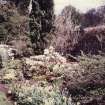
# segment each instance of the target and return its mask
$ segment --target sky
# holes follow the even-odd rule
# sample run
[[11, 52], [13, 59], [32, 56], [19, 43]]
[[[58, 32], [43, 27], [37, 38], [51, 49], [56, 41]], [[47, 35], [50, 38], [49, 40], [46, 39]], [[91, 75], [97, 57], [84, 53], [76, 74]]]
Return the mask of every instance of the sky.
[[88, 10], [92, 8], [96, 8], [100, 6], [105, 4], [105, 0], [54, 0], [55, 8], [54, 6], [55, 10], [55, 14], [59, 14], [65, 6], [70, 5], [71, 5], [77, 8], [78, 11], [79, 9], [79, 11], [84, 13]]

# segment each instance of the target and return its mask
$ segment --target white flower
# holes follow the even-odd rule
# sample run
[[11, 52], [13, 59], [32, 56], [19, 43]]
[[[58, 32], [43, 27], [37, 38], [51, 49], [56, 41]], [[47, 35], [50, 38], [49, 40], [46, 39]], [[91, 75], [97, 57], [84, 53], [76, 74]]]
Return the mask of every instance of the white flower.
[[49, 47], [49, 52], [52, 53], [54, 52], [54, 47], [52, 46]]
[[29, 98], [28, 96], [27, 101], [32, 102], [32, 98], [30, 96]]
[[49, 50], [47, 49], [44, 50], [44, 55], [48, 55], [49, 54]]

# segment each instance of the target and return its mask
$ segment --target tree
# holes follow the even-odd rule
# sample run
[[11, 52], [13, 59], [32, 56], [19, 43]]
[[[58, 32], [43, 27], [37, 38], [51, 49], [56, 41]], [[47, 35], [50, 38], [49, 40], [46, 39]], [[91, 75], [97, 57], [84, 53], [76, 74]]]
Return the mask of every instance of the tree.
[[[25, 56], [30, 55], [30, 51], [27, 49], [31, 49], [31, 44], [29, 36], [28, 38], [29, 34], [29, 19], [28, 14], [21, 14], [18, 9], [18, 8], [15, 4], [15, 3], [11, 1], [12, 2], [8, 1], [5, 5], [1, 4], [0, 5], [0, 43], [3, 42], [1, 43], [12, 45], [18, 49], [21, 53], [22, 54], [27, 55]], [[23, 3], [25, 4], [24, 1]]]
[[30, 15], [30, 35], [31, 41], [33, 45], [33, 47], [35, 54], [39, 54], [43, 53], [43, 51], [49, 44], [51, 35], [48, 34], [51, 32], [51, 31], [53, 27], [53, 19], [54, 15], [53, 10], [53, 0], [33, 0], [32, 3], [32, 11]]

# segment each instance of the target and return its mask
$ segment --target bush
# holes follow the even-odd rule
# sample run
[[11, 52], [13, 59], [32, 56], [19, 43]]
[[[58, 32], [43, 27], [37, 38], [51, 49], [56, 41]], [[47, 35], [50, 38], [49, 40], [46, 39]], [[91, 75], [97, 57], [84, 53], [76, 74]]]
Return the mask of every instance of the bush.
[[9, 60], [6, 65], [6, 66], [1, 69], [2, 75], [0, 79], [1, 79], [2, 83], [10, 83], [15, 80], [19, 80], [22, 79], [23, 73], [22, 75], [23, 66], [23, 64], [24, 66], [23, 61], [19, 60]]
[[[69, 105], [67, 104], [68, 100], [68, 99], [60, 93], [58, 89], [53, 88], [50, 86], [43, 87], [39, 86], [19, 85], [18, 83], [17, 85], [14, 89], [13, 92], [15, 93], [15, 97], [14, 97], [16, 101], [17, 104], [20, 105]], [[70, 105], [72, 105], [71, 103]]]
[[[28, 38], [29, 32], [29, 17], [25, 14], [21, 15], [23, 14], [20, 14], [17, 8], [14, 3], [10, 3], [9, 0], [5, 5], [1, 4], [0, 5], [0, 18], [1, 16], [0, 21], [0, 44], [2, 41], [2, 43], [14, 46], [15, 48], [25, 56], [32, 54], [30, 50], [32, 50], [31, 42], [29, 36]], [[24, 48], [24, 52], [23, 50]]]
[[68, 89], [69, 94], [71, 94], [73, 100], [77, 102], [79, 101], [81, 104], [85, 105], [89, 104], [94, 105], [92, 104], [98, 105], [102, 105], [99, 103], [101, 103], [105, 104], [104, 99], [103, 99], [105, 95], [105, 90], [104, 92], [105, 88], [105, 56], [103, 55], [83, 55], [81, 58], [81, 56], [79, 57], [80, 63], [79, 61], [80, 68], [78, 67], [76, 71], [75, 73], [74, 71], [74, 75], [72, 78], [71, 76], [67, 74], [64, 78], [64, 87]]

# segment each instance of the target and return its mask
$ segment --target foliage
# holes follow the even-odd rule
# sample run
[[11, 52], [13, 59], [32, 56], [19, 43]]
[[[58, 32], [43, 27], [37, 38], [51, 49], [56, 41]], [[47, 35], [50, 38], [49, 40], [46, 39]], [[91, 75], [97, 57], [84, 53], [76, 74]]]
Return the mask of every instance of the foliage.
[[[80, 13], [78, 12], [75, 7], [72, 6], [71, 5], [67, 6], [63, 9], [61, 15], [64, 16], [68, 18], [65, 18], [65, 22], [67, 22], [68, 21], [70, 26], [72, 26], [72, 28], [75, 27], [76, 25], [79, 25], [81, 21], [81, 16]], [[66, 23], [67, 24], [67, 23]]]
[[[105, 34], [102, 30], [101, 32], [102, 27], [100, 27], [105, 25], [105, 6], [98, 7], [97, 9], [92, 9], [85, 13], [81, 13], [77, 11], [74, 7], [70, 6], [66, 6], [60, 15], [56, 16], [55, 23], [55, 28], [56, 26], [55, 32], [56, 38], [55, 36], [52, 42], [52, 43], [55, 48], [57, 52], [58, 50], [61, 54], [63, 53], [64, 55], [72, 53], [70, 54], [74, 55], [78, 55], [80, 54], [80, 50], [83, 50], [87, 55], [88, 53], [95, 54], [99, 54], [98, 51], [100, 51], [105, 52], [104, 46], [105, 46], [104, 34]], [[101, 41], [98, 40], [98, 37], [100, 37]], [[95, 27], [98, 29], [94, 30], [94, 28]], [[97, 28], [99, 25], [100, 29]], [[91, 29], [90, 33], [89, 30], [89, 29]], [[87, 32], [88, 30], [88, 34]]]
[[42, 0], [33, 0], [32, 3], [32, 11], [30, 15], [30, 34], [31, 42], [33, 43], [33, 47], [35, 54], [39, 54], [43, 53], [43, 50], [49, 45], [51, 37], [52, 37], [51, 34], [49, 34], [51, 31], [53, 27], [53, 19], [54, 15], [53, 10], [53, 0], [45, 1], [47, 0], [40, 1]]
[[[10, 3], [9, 0], [5, 5], [1, 4], [0, 5], [0, 43], [8, 44], [13, 46], [17, 49], [18, 49], [19, 52], [22, 52], [22, 55], [30, 55], [30, 50], [28, 49], [31, 49], [31, 44], [29, 36], [28, 38], [29, 32], [29, 17], [25, 14], [20, 14], [18, 9], [14, 3]], [[24, 48], [24, 52], [23, 50]]]
[[19, 24], [23, 21], [23, 17], [20, 16], [17, 11], [14, 5], [9, 5], [11, 4], [7, 3], [6, 6], [4, 6], [0, 4], [0, 12], [1, 10], [0, 15], [2, 16], [3, 20], [1, 20], [0, 24], [0, 28], [1, 32], [0, 30], [1, 38], [2, 38], [1, 41], [3, 41], [7, 43], [9, 41], [11, 41], [9, 40], [14, 38], [12, 37], [17, 37], [19, 34], [19, 27], [20, 29]]
[[[52, 41], [52, 44], [56, 50], [56, 51], [60, 51], [58, 52], [65, 54], [70, 53], [70, 52], [74, 46], [76, 44], [77, 44], [79, 37], [80, 33], [79, 33], [81, 30], [81, 15], [74, 7], [70, 5], [70, 6], [65, 7], [60, 15], [57, 16], [54, 23], [56, 28], [55, 31], [55, 36]], [[75, 28], [78, 27], [78, 29]]]
[[103, 6], [105, 5], [101, 6], [96, 9], [91, 9], [86, 13], [85, 13], [83, 17], [82, 22], [83, 27], [95, 26], [101, 24], [105, 24], [105, 6]]
[[79, 63], [80, 67], [77, 68], [77, 73], [74, 73], [74, 77], [72, 77], [67, 74], [65, 78], [64, 76], [64, 88], [68, 88], [67, 89], [69, 93], [70, 94], [71, 94], [73, 100], [77, 102], [79, 101], [81, 104], [85, 105], [89, 104], [93, 105], [94, 103], [98, 103], [95, 105], [102, 105], [99, 103], [104, 103], [102, 96], [103, 98], [105, 94], [105, 83], [104, 85], [105, 81], [105, 76], [104, 78], [105, 72], [105, 58], [104, 54], [96, 55], [85, 55], [83, 54], [82, 58], [80, 55], [79, 59]]
[[9, 60], [9, 61], [5, 67], [1, 69], [2, 73], [2, 74], [1, 78], [0, 78], [3, 83], [10, 83], [15, 80], [22, 79], [22, 76], [23, 64], [24, 66], [23, 61], [19, 60]]
[[39, 86], [38, 87], [33, 85], [34, 86], [19, 85], [19, 84], [14, 88], [13, 92], [15, 93], [15, 97], [14, 97], [18, 105], [67, 105], [67, 100], [68, 102], [67, 98], [60, 93], [59, 90], [53, 88], [55, 87], [50, 88], [52, 87], [51, 86], [47, 86], [43, 87]]
[[93, 55], [87, 55], [89, 56], [84, 55], [83, 57], [79, 57], [80, 59], [80, 63], [83, 68], [85, 71], [86, 72], [91, 72], [89, 73], [96, 72], [104, 73], [105, 67], [105, 56], [103, 55], [95, 55], [91, 56]]

